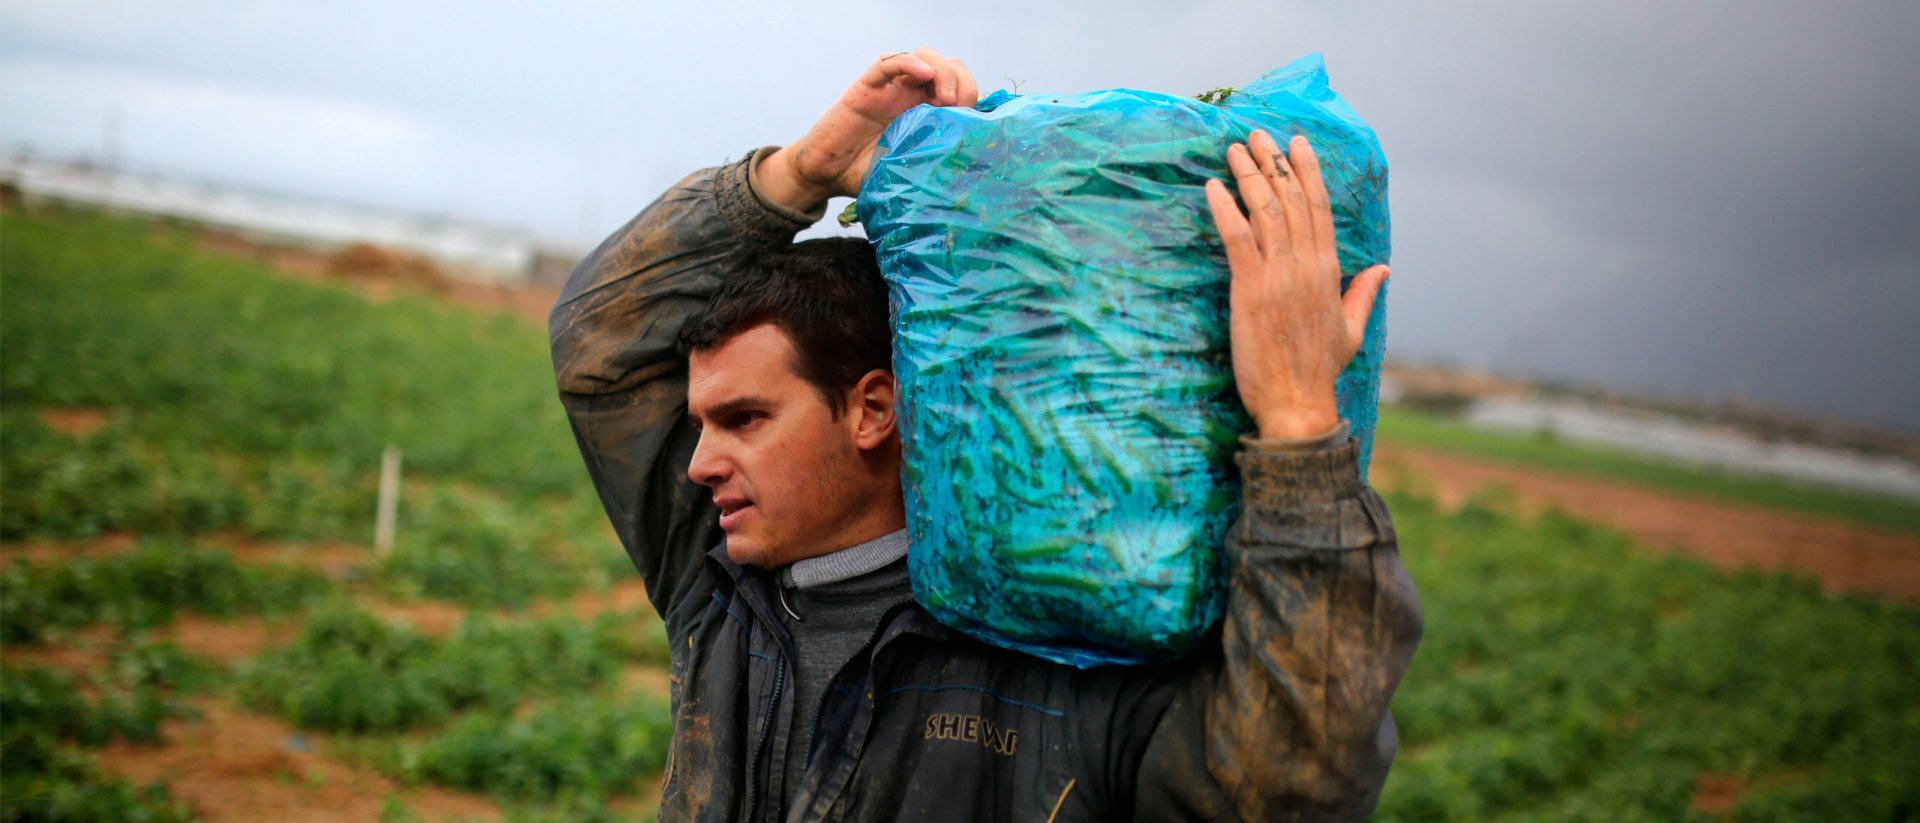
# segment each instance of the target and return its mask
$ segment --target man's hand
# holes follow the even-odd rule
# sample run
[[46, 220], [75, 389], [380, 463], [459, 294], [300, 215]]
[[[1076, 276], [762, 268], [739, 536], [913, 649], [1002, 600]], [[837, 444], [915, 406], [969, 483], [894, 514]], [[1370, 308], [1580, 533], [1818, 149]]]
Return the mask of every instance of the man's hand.
[[1254, 131], [1247, 144], [1232, 144], [1226, 160], [1250, 214], [1243, 215], [1224, 183], [1209, 179], [1205, 188], [1213, 216], [1224, 242], [1232, 274], [1230, 293], [1230, 332], [1234, 371], [1242, 401], [1256, 422], [1260, 438], [1301, 439], [1323, 434], [1339, 424], [1334, 381], [1359, 348], [1378, 290], [1390, 272], [1385, 266], [1374, 266], [1358, 274], [1343, 297], [1340, 291], [1340, 273], [1330, 205], [1317, 158], [1304, 135], [1293, 137], [1286, 155], [1265, 131]]
[[880, 135], [894, 118], [918, 104], [974, 106], [979, 95], [973, 77], [960, 60], [943, 56], [929, 48], [882, 56], [863, 73], [801, 139], [764, 158], [758, 171], [762, 194], [779, 204], [807, 213], [834, 196], [853, 196], [858, 192]]

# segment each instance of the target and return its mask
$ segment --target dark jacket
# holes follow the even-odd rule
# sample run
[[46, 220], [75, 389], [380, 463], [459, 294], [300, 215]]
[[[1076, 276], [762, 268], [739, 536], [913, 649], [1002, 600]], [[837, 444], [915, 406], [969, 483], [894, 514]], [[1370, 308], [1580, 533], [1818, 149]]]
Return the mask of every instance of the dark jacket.
[[[1360, 819], [1374, 808], [1398, 743], [1388, 703], [1422, 633], [1418, 596], [1400, 561], [1387, 509], [1358, 479], [1354, 445], [1308, 454], [1248, 448], [1237, 456], [1244, 486], [1242, 513], [1227, 542], [1231, 579], [1224, 623], [1207, 651], [1173, 665], [1079, 670], [978, 642], [943, 627], [916, 606], [900, 606], [881, 620], [870, 646], [837, 675], [820, 706], [793, 705], [794, 648], [772, 600], [771, 576], [727, 560], [708, 491], [685, 476], [697, 435], [685, 422], [686, 362], [676, 354], [676, 332], [748, 253], [787, 242], [815, 219], [761, 200], [750, 177], [762, 150], [746, 160], [694, 173], [677, 184], [589, 255], [572, 275], [549, 319], [560, 394], [601, 500], [664, 620], [672, 646], [674, 733], [660, 816], [662, 820], [1281, 820]], [[786, 740], [800, 711], [816, 713], [818, 733], [807, 763], [786, 762]], [[787, 769], [804, 769], [797, 801], [778, 793]]]

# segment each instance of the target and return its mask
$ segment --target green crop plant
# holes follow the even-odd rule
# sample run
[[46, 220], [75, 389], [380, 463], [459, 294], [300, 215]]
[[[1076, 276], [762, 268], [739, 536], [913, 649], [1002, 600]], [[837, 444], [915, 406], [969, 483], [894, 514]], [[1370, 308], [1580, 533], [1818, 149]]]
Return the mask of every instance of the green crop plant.
[[10, 540], [33, 537], [79, 539], [114, 530], [163, 535], [191, 536], [214, 531], [231, 531], [280, 540], [364, 538], [370, 531], [374, 489], [359, 467], [292, 457], [276, 460], [225, 452], [219, 444], [159, 443], [138, 436], [130, 414], [119, 414], [100, 430], [77, 439], [52, 431], [31, 411], [10, 406], [0, 413], [0, 493], [8, 502], [0, 512], [0, 536]]
[[217, 617], [284, 613], [318, 600], [328, 588], [325, 577], [306, 569], [242, 566], [223, 550], [209, 550], [163, 540], [147, 540], [134, 553], [96, 558], [77, 558], [63, 564], [17, 562], [0, 569], [0, 639], [12, 643], [38, 643], [54, 632], [107, 622], [128, 631], [169, 624], [183, 610]]
[[275, 713], [300, 726], [314, 729], [368, 733], [390, 732], [432, 725], [459, 711], [474, 709], [507, 710], [526, 697], [596, 688], [611, 683], [623, 665], [656, 656], [652, 621], [614, 614], [602, 615], [588, 626], [564, 617], [504, 621], [481, 614], [470, 615], [453, 635], [435, 640], [356, 611], [334, 610], [314, 615], [294, 643], [265, 653], [240, 668], [239, 693], [252, 706]]
[[51, 748], [37, 748], [38, 742], [10, 742], [6, 750], [7, 767], [0, 770], [0, 823], [98, 823], [102, 821], [142, 821], [146, 823], [191, 823], [199, 818], [190, 807], [175, 800], [165, 783], [138, 786], [125, 779], [104, 776], [90, 758], [77, 753]]
[[1427, 634], [1394, 704], [1403, 746], [1383, 797], [1378, 820], [1691, 820], [1696, 780], [1703, 774], [1734, 776], [1748, 786], [1734, 818], [1893, 820], [1920, 810], [1920, 788], [1910, 778], [1920, 745], [1920, 613], [1898, 604], [1822, 596], [1809, 582], [1755, 574], [1722, 575], [1689, 558], [1647, 555], [1617, 532], [1553, 513], [1530, 521], [1481, 503], [1445, 515], [1424, 498], [1391, 495], [1403, 555], [1424, 600]]
[[547, 804], [506, 805], [504, 823], [653, 823], [655, 816], [650, 814], [640, 817], [634, 817], [614, 811], [603, 802], [595, 799], [569, 799]]
[[441, 720], [453, 709], [430, 671], [417, 663], [433, 653], [434, 642], [415, 633], [391, 627], [365, 612], [329, 609], [309, 617], [300, 636], [292, 645], [267, 652], [238, 669], [238, 693], [248, 705], [273, 712], [302, 727], [334, 731], [385, 731], [402, 729]]
[[632, 791], [641, 776], [658, 771], [664, 764], [672, 731], [668, 706], [648, 696], [570, 695], [542, 705], [522, 719], [505, 712], [480, 713], [463, 718], [441, 734], [422, 743], [402, 745], [396, 767], [404, 777], [475, 791], [486, 791], [505, 800], [537, 800], [603, 797]]
[[179, 696], [206, 686], [212, 669], [171, 645], [142, 643], [115, 647], [105, 675], [80, 679], [52, 669], [0, 661], [0, 783], [0, 821], [71, 821], [138, 820], [171, 823], [195, 819], [189, 808], [173, 801], [165, 785], [140, 786], [103, 775], [79, 747], [95, 747], [118, 740], [139, 744], [160, 743], [162, 721], [194, 714]]
[[[581, 515], [577, 510], [534, 505], [518, 505], [503, 496], [439, 485], [408, 494], [407, 509], [392, 557], [381, 566], [382, 577], [402, 596], [422, 595], [480, 606], [523, 606], [535, 599], [566, 594], [584, 586], [607, 584], [609, 563], [594, 565], [572, 552], [554, 552], [554, 548], [593, 542], [603, 527]], [[624, 554], [614, 549], [601, 555], [608, 561], [618, 560], [626, 574], [632, 574]]]

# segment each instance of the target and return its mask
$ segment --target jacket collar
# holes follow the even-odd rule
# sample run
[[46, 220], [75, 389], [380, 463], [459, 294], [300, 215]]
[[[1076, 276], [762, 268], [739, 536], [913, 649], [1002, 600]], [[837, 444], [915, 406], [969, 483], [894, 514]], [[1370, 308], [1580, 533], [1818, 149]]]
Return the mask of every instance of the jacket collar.
[[[724, 541], [708, 552], [707, 557], [715, 574], [731, 582], [766, 623], [773, 624], [769, 627], [787, 643], [791, 641], [784, 624], [766, 616], [774, 614], [772, 603], [772, 586], [777, 585], [772, 575], [755, 568], [734, 563], [727, 555]], [[917, 635], [934, 641], [963, 640], [966, 636], [938, 622], [916, 602], [912, 605], [893, 612], [887, 626], [875, 645], [875, 653], [888, 645], [894, 638], [905, 635]]]

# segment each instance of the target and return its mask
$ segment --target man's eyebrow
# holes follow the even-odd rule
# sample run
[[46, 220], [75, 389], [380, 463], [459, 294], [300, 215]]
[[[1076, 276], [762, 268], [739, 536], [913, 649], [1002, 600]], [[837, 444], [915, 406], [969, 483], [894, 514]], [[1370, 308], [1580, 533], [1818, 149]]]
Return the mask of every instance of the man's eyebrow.
[[697, 421], [708, 417], [717, 418], [724, 417], [732, 413], [751, 408], [764, 408], [772, 405], [771, 400], [758, 396], [744, 396], [727, 400], [707, 408], [704, 415], [698, 410], [689, 408], [689, 416], [692, 420]]

